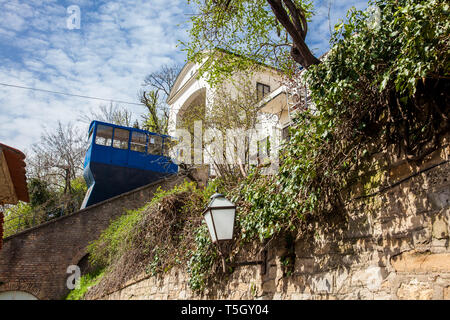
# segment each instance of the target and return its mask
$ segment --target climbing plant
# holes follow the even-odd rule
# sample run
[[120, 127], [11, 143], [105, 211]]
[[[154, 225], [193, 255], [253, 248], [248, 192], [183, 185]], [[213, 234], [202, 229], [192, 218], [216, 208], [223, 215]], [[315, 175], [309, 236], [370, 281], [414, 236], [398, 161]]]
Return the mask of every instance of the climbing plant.
[[[215, 185], [238, 205], [235, 229], [235, 240], [231, 252], [247, 243], [261, 243], [284, 232], [299, 231], [310, 216], [319, 217], [334, 213], [345, 207], [351, 193], [350, 186], [362, 179], [362, 174], [372, 171], [371, 155], [393, 146], [410, 161], [419, 161], [438, 146], [441, 136], [449, 132], [449, 36], [450, 32], [449, 5], [443, 0], [379, 0], [369, 2], [379, 10], [378, 24], [369, 23], [372, 19], [367, 11], [350, 10], [347, 22], [337, 25], [332, 40], [332, 48], [322, 62], [297, 75], [299, 82], [308, 86], [313, 104], [301, 107], [290, 130], [290, 137], [280, 152], [280, 168], [278, 174], [271, 176], [261, 174], [258, 168], [253, 168], [237, 186], [229, 186], [219, 183]], [[91, 256], [107, 263], [110, 272], [115, 273], [119, 282], [137, 270], [145, 270], [152, 275], [165, 273], [175, 266], [186, 269], [190, 276], [189, 283], [193, 290], [201, 292], [216, 274], [218, 254], [202, 221], [201, 212], [213, 190], [211, 186], [203, 191], [189, 184], [164, 192], [160, 190], [149, 205], [136, 213], [136, 218], [124, 217], [91, 246]], [[292, 256], [286, 255], [282, 261], [287, 276], [291, 273]], [[121, 230], [123, 241], [115, 242], [116, 230]], [[108, 288], [108, 282], [102, 279], [98, 285]], [[128, 219], [133, 222], [128, 226], [123, 226]], [[115, 243], [120, 243], [120, 249], [115, 249]]]
[[332, 48], [321, 64], [316, 65], [296, 76], [309, 88], [313, 107], [303, 108], [298, 112], [290, 131], [292, 135], [281, 153], [279, 174], [273, 177], [261, 176], [256, 169], [234, 192], [234, 197], [242, 211], [240, 215], [241, 237], [245, 239], [266, 239], [283, 231], [297, 228], [308, 215], [322, 215], [340, 210], [349, 198], [350, 186], [361, 179], [361, 173], [370, 173], [372, 163], [368, 161], [373, 154], [393, 146], [410, 161], [419, 161], [427, 154], [438, 147], [441, 136], [449, 131], [448, 117], [450, 104], [449, 97], [449, 5], [446, 1], [381, 0], [368, 3], [379, 10], [378, 24], [374, 26], [368, 11], [351, 10], [348, 14], [348, 22], [337, 25], [332, 40]]

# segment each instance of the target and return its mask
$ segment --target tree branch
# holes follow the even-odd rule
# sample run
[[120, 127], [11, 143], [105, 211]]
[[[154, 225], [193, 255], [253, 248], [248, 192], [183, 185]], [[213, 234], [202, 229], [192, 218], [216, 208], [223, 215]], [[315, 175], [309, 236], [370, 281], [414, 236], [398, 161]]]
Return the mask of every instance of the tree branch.
[[320, 62], [310, 51], [304, 40], [306, 35], [307, 30], [306, 25], [307, 25], [305, 16], [302, 8], [297, 7], [291, 0], [283, 0], [293, 18], [294, 22], [290, 18], [288, 13], [283, 6], [281, 0], [267, 0], [276, 18], [283, 26], [293, 40], [293, 45], [291, 51], [292, 58], [306, 69], [315, 64], [319, 64]]

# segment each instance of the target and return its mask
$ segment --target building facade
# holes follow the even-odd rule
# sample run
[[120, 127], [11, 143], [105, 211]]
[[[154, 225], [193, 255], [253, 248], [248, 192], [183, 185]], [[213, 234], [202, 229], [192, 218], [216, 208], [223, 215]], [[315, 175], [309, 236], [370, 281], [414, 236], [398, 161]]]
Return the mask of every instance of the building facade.
[[[283, 83], [283, 75], [281, 71], [267, 66], [262, 66], [250, 74], [237, 72], [228, 80], [221, 85], [229, 96], [236, 96], [250, 94], [255, 96], [254, 107], [257, 111], [253, 128], [239, 131], [240, 128], [233, 128], [229, 134], [222, 134], [220, 139], [211, 139], [209, 132], [211, 128], [204, 127], [202, 122], [197, 122], [192, 131], [182, 126], [187, 124], [185, 120], [191, 110], [198, 109], [206, 115], [215, 113], [223, 98], [224, 91], [210, 85], [204, 76], [199, 76], [200, 63], [187, 62], [180, 72], [173, 86], [167, 101], [170, 110], [169, 123], [169, 135], [178, 138], [180, 143], [172, 155], [181, 162], [199, 165], [203, 164], [212, 165], [212, 174], [218, 173], [214, 168], [223, 161], [227, 163], [242, 164], [248, 165], [253, 164], [257, 165], [261, 162], [261, 158], [270, 158], [272, 162], [278, 159], [278, 149], [281, 143], [287, 136], [288, 128], [291, 122], [292, 114], [302, 95], [293, 95]], [[218, 160], [217, 153], [225, 155]], [[209, 142], [216, 140], [214, 146]], [[246, 148], [241, 152], [237, 149]], [[233, 156], [233, 151], [239, 155]], [[230, 109], [232, 113], [236, 109]], [[245, 157], [239, 156], [245, 153]], [[241, 159], [236, 162], [236, 158]]]

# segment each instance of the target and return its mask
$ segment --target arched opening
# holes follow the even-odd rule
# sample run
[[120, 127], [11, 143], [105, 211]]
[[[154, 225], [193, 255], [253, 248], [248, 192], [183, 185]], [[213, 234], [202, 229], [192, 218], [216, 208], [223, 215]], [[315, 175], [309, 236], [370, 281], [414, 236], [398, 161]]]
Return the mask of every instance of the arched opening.
[[38, 298], [31, 294], [23, 291], [6, 291], [4, 292], [0, 292], [0, 300], [38, 300]]
[[[202, 131], [203, 131], [207, 120], [206, 117], [206, 89], [204, 88], [193, 93], [186, 101], [182, 106], [178, 112], [176, 118], [176, 129], [183, 129], [188, 131], [191, 137], [191, 163], [195, 163], [194, 156], [194, 126], [196, 121], [202, 121]], [[196, 138], [203, 140], [201, 136]], [[179, 155], [183, 158], [183, 155]], [[202, 147], [203, 150], [203, 144]]]
[[96, 271], [94, 267], [95, 266], [92, 266], [89, 260], [89, 254], [87, 254], [83, 256], [77, 264], [80, 269], [81, 275], [82, 276], [93, 272]]
[[181, 107], [177, 114], [176, 121], [176, 127], [179, 128], [186, 129], [189, 131], [190, 127], [193, 126], [193, 121], [198, 120], [205, 120], [206, 96], [206, 89], [204, 88], [193, 93], [185, 102]]

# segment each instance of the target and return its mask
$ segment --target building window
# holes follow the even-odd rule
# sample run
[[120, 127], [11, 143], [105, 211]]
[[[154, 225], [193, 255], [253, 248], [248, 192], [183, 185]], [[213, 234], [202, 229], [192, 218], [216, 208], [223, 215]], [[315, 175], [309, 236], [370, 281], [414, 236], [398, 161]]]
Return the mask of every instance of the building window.
[[270, 86], [257, 82], [256, 87], [257, 91], [257, 95], [258, 99], [259, 100], [263, 99], [269, 92], [270, 94]]
[[114, 148], [123, 149], [128, 149], [129, 136], [130, 132], [128, 130], [117, 128], [115, 128], [114, 131], [113, 146]]
[[290, 139], [290, 129], [289, 131], [290, 125], [287, 126], [282, 129], [282, 140], [287, 141], [291, 140]]
[[99, 125], [97, 126], [95, 142], [97, 145], [110, 146], [111, 146], [113, 130], [113, 128], [108, 126], [103, 125]]

